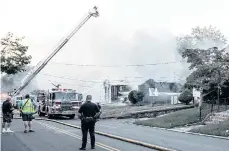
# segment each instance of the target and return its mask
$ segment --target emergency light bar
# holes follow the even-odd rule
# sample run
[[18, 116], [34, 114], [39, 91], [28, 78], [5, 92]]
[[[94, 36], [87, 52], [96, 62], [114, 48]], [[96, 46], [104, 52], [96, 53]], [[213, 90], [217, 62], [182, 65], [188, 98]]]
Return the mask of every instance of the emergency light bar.
[[56, 91], [65, 92], [75, 92], [76, 94], [76, 90], [70, 89], [66, 89], [56, 88], [52, 88], [52, 91]]

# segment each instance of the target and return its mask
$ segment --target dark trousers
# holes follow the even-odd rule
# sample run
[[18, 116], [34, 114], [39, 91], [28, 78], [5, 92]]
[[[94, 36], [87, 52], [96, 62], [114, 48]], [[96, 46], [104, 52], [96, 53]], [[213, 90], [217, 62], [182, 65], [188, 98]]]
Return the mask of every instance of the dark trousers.
[[95, 147], [95, 122], [89, 122], [87, 123], [83, 122], [81, 123], [82, 137], [82, 148], [86, 148], [87, 141], [87, 137], [88, 131], [89, 131], [91, 143], [91, 147]]

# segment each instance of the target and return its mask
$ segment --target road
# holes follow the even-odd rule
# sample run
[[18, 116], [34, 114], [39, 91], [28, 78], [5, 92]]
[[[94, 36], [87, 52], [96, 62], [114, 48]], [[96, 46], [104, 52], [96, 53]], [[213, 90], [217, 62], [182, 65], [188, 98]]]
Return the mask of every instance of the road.
[[[148, 143], [160, 146], [177, 150], [188, 151], [224, 151], [229, 150], [229, 140], [220, 139], [209, 137], [200, 136], [182, 133], [170, 131], [148, 127], [139, 126], [132, 124], [133, 120], [129, 119], [123, 120], [118, 120], [112, 119], [114, 120], [108, 119], [110, 120], [102, 120], [96, 123], [96, 130], [128, 138]], [[65, 122], [76, 125], [80, 126], [80, 121], [76, 119], [74, 120], [65, 120], [59, 119], [60, 121]]]
[[[11, 133], [3, 133], [1, 138], [2, 140], [2, 146], [1, 151], [15, 151], [13, 150], [22, 151], [73, 151], [78, 150], [81, 145], [81, 130], [65, 126], [56, 123], [45, 121], [34, 121], [33, 124], [34, 133], [23, 133], [23, 122], [19, 119], [14, 119], [11, 129], [15, 132]], [[132, 144], [113, 139], [102, 136], [96, 135], [96, 150], [101, 151], [129, 151], [127, 150], [136, 151], [150, 151], [151, 149], [146, 148]], [[90, 148], [90, 144], [87, 144], [87, 150], [91, 150]]]
[[[112, 119], [108, 120], [101, 120], [96, 123], [96, 130], [99, 131], [124, 137], [168, 148], [181, 151], [222, 151], [229, 150], [229, 140], [220, 139], [208, 137], [194, 135], [175, 132], [147, 127], [139, 126], [132, 124], [133, 120], [129, 119], [123, 120], [119, 120]], [[2, 151], [7, 151], [14, 150], [14, 146], [18, 150], [18, 145], [21, 150], [18, 151], [33, 151], [31, 149], [38, 151], [42, 150], [51, 151], [56, 151], [63, 150], [67, 151], [74, 150], [78, 150], [81, 144], [81, 131], [77, 129], [66, 126], [48, 121], [34, 121], [34, 128], [36, 131], [35, 133], [23, 134], [23, 124], [21, 120], [14, 120], [12, 125], [12, 129], [15, 133], [2, 135]], [[96, 135], [96, 139], [98, 143], [97, 150], [121, 150], [146, 151], [150, 149], [113, 139], [98, 135]], [[62, 118], [58, 119], [55, 119], [60, 121], [75, 125], [80, 126], [80, 121], [77, 119], [72, 120]], [[17, 142], [12, 145], [5, 145], [8, 144], [13, 144], [8, 142]], [[91, 146], [88, 144], [88, 148]], [[9, 149], [6, 147], [12, 147]]]

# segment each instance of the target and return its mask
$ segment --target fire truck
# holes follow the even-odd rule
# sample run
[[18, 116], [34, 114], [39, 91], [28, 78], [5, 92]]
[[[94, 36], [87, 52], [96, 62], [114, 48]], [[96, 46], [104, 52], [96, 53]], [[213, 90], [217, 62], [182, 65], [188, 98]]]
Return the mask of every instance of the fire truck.
[[52, 118], [60, 116], [66, 116], [70, 118], [71, 119], [73, 119], [81, 104], [82, 104], [81, 95], [74, 90], [72, 89], [68, 89], [54, 88], [44, 93], [39, 93], [37, 97], [39, 102], [38, 109], [38, 114], [39, 116], [43, 116], [47, 115], [49, 117], [47, 118]]

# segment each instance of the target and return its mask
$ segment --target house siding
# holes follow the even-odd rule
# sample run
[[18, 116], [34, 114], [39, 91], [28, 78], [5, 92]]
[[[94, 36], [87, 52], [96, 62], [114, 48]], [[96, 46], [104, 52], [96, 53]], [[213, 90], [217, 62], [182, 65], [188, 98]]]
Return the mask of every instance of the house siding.
[[[153, 81], [155, 80], [149, 79], [151, 80], [148, 80], [144, 83], [138, 86], [138, 90], [144, 93], [144, 97], [145, 96], [143, 100], [144, 103], [163, 104], [171, 103], [171, 96], [176, 95], [180, 92], [181, 92], [182, 85], [177, 83], [158, 82]], [[149, 96], [149, 88], [157, 88], [159, 95], [157, 96]], [[172, 84], [176, 86], [176, 88], [171, 91], [170, 84]]]

